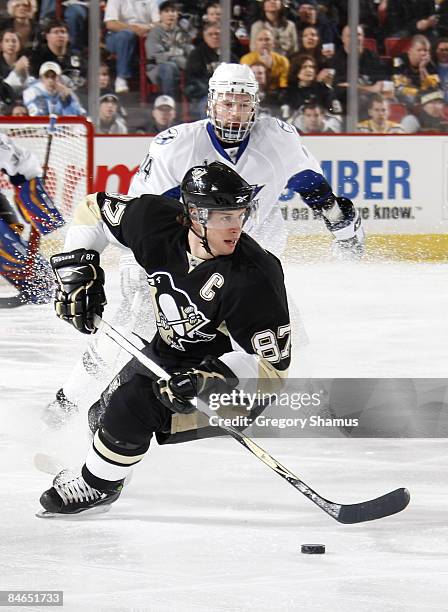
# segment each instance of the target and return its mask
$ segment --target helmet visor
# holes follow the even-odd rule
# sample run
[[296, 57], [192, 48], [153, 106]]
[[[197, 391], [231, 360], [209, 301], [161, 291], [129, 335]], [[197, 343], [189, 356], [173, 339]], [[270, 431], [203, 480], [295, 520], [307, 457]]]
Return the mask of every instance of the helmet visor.
[[189, 215], [191, 219], [210, 229], [226, 230], [229, 229], [242, 229], [248, 220], [256, 215], [256, 203], [252, 202], [246, 208], [224, 210], [200, 207], [190, 204], [189, 207]]

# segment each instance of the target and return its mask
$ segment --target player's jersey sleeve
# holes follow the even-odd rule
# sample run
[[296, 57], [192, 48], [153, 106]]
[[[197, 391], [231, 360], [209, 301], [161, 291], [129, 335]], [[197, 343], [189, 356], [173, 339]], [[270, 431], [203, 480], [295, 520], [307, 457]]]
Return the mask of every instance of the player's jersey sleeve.
[[[182, 209], [179, 203], [166, 198], [147, 194], [138, 198], [133, 198], [127, 195], [99, 192], [86, 198], [84, 203], [75, 213], [75, 222], [82, 221], [83, 225], [78, 227], [89, 231], [90, 244], [83, 248], [92, 248], [100, 252], [104, 235], [111, 237], [109, 241], [130, 249], [133, 253], [137, 262], [144, 268], [151, 259], [150, 252], [156, 239], [166, 235], [170, 227], [183, 232], [181, 225], [174, 223]], [[79, 243], [72, 248], [81, 248]], [[102, 233], [98, 232], [101, 227]]]
[[175, 197], [179, 195], [173, 190], [178, 190], [180, 184], [187, 168], [186, 164], [191, 155], [191, 149], [193, 145], [191, 138], [191, 129], [185, 125], [170, 128], [157, 135], [151, 143], [149, 151], [141, 163], [137, 172], [132, 179], [128, 194], [135, 197], [144, 194], [154, 194], [161, 195], [165, 194]]
[[110, 242], [116, 243], [116, 241], [110, 232], [102, 219], [100, 207], [98, 201], [98, 193], [94, 193], [86, 196], [75, 208], [71, 222], [68, 228], [64, 244], [64, 251], [68, 252], [78, 248], [93, 249], [101, 253]]
[[[291, 179], [296, 176], [300, 176], [301, 172], [311, 169], [316, 172], [322, 174], [321, 166], [314, 156], [304, 144], [295, 127], [289, 124], [285, 124], [280, 120], [274, 120], [281, 125], [281, 129], [289, 135], [284, 137], [284, 146], [287, 147], [288, 153], [287, 160], [287, 167], [288, 183], [292, 182]], [[288, 147], [287, 144], [288, 140], [292, 141]], [[291, 135], [289, 132], [291, 129]]]
[[251, 380], [270, 379], [278, 380], [286, 377], [290, 362], [291, 340], [291, 331], [286, 293], [282, 269], [279, 261], [270, 254], [266, 252], [265, 268], [248, 269], [243, 282], [232, 284], [231, 289], [226, 295], [226, 313], [225, 326], [234, 350], [219, 357], [240, 379]]
[[[67, 235], [64, 248], [67, 251], [79, 248], [94, 249], [101, 253], [109, 242], [129, 248], [135, 251], [141, 243], [141, 239], [145, 232], [145, 216], [146, 210], [143, 202], [139, 207], [140, 199], [120, 194], [111, 194], [103, 192], [88, 195], [76, 208]], [[131, 211], [133, 202], [137, 206]]]
[[42, 175], [42, 169], [35, 155], [15, 144], [9, 137], [4, 134], [0, 134], [0, 166], [11, 176], [18, 174], [22, 174], [28, 180]]

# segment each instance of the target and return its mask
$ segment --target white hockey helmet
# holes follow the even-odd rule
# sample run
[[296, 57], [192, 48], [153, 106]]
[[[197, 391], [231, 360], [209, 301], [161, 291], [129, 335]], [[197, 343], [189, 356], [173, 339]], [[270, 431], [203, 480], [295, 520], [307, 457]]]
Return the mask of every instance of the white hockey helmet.
[[[215, 70], [209, 81], [208, 101], [207, 114], [219, 139], [227, 143], [237, 143], [242, 141], [247, 135], [251, 129], [257, 116], [259, 106], [258, 83], [251, 69], [246, 65], [231, 63], [221, 63]], [[217, 111], [217, 102], [224, 102], [230, 104], [233, 110], [230, 118], [224, 113]], [[248, 94], [243, 96], [240, 94]]]

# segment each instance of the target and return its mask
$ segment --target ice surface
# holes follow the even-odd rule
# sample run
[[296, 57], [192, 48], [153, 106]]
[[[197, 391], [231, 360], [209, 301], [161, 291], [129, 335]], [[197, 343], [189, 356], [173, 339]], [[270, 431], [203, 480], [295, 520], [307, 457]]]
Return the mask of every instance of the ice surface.
[[[41, 520], [34, 517], [40, 493], [51, 484], [51, 477], [34, 470], [31, 459], [42, 446], [40, 412], [66, 377], [84, 345], [85, 337], [55, 319], [51, 306], [29, 307], [1, 312], [1, 426], [0, 430], [1, 520], [0, 589], [62, 589], [65, 593], [64, 611], [278, 611], [405, 612], [447, 609], [448, 545], [447, 445], [446, 440], [264, 439], [259, 442], [281, 462], [332, 501], [350, 503], [377, 496], [402, 485], [411, 489], [411, 505], [401, 514], [375, 522], [348, 527], [336, 523], [232, 440], [215, 439], [170, 447], [153, 446], [120, 499], [107, 514], [80, 520]], [[293, 373], [327, 377], [447, 377], [448, 293], [447, 265], [382, 264], [340, 265], [291, 265], [287, 271], [287, 283], [301, 310], [310, 341], [306, 359], [296, 351]], [[57, 437], [61, 447], [81, 464], [87, 443], [82, 416]], [[328, 551], [324, 556], [301, 555], [300, 544], [325, 543]], [[107, 291], [112, 305], [119, 291], [112, 281]]]

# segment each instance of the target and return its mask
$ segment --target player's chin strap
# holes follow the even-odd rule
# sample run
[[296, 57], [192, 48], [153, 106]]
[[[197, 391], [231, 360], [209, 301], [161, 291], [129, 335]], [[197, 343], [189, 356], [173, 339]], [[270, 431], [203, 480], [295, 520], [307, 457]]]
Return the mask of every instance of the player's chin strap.
[[207, 227], [202, 225], [201, 226], [204, 231], [204, 235], [202, 236], [195, 231], [191, 225], [189, 229], [190, 229], [195, 236], [199, 238], [203, 247], [207, 253], [211, 255], [213, 258], [217, 258], [216, 257], [211, 250], [208, 243], [207, 236]]

